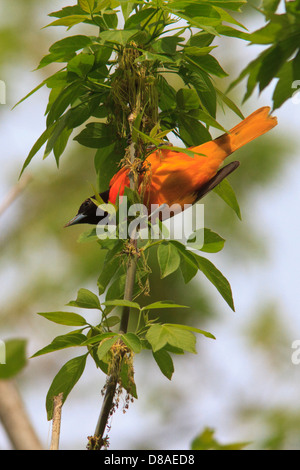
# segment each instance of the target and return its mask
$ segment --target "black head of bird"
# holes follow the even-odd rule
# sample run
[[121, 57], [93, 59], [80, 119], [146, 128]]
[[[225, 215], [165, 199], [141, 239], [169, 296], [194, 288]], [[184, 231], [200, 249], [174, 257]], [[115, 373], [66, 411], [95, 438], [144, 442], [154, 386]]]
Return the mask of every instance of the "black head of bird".
[[[99, 223], [106, 215], [106, 213], [101, 215], [97, 215], [97, 204], [93, 200], [97, 199], [95, 196], [91, 196], [91, 197], [85, 200], [80, 206], [78, 212], [75, 217], [70, 220], [65, 226], [66, 227], [73, 225], [86, 223], [95, 225]], [[104, 203], [108, 203], [109, 191], [104, 192], [99, 194]]]

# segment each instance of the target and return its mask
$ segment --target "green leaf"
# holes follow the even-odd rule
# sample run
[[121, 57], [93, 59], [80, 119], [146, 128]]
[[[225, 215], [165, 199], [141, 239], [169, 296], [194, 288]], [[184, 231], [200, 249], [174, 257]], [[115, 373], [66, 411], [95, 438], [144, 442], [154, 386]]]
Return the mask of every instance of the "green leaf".
[[209, 76], [206, 72], [202, 70], [195, 64], [191, 63], [190, 62], [184, 66], [180, 67], [178, 72], [185, 84], [189, 84], [193, 86], [197, 92], [201, 102], [202, 108], [206, 110], [212, 117], [216, 117], [216, 93], [214, 85], [213, 85]]
[[93, 11], [95, 3], [95, 0], [78, 0], [78, 3], [81, 9], [86, 12], [91, 13]]
[[[193, 269], [200, 270], [209, 280], [217, 289], [230, 307], [234, 310], [231, 288], [229, 283], [220, 271], [207, 259], [202, 257], [191, 251], [187, 250], [185, 246], [181, 243], [173, 239], [170, 243], [174, 244], [178, 251], [186, 262], [187, 266], [189, 266]], [[191, 279], [186, 279], [184, 275], [184, 271], [182, 272], [186, 283]], [[181, 263], [181, 270], [182, 268], [182, 261]]]
[[78, 81], [74, 81], [60, 92], [57, 98], [52, 105], [47, 117], [47, 128], [62, 115], [68, 106], [72, 104], [75, 100], [82, 92], [81, 85]]
[[84, 22], [88, 19], [88, 16], [84, 15], [79, 15], [73, 14], [75, 15], [65, 16], [63, 17], [54, 21], [44, 27], [55, 26], [67, 26], [69, 30], [72, 26]]
[[26, 349], [27, 341], [24, 339], [19, 339], [15, 338], [13, 339], [9, 339], [2, 343], [0, 345], [1, 350], [0, 359], [2, 362], [5, 358], [5, 363], [0, 363], [0, 379], [7, 379], [11, 378], [15, 376], [26, 366], [27, 362], [26, 353]]
[[157, 81], [157, 87], [159, 94], [159, 106], [163, 111], [165, 110], [169, 110], [173, 108], [175, 108], [175, 101], [176, 93], [174, 89], [167, 81], [163, 76], [159, 75]]
[[174, 371], [174, 367], [172, 359], [170, 355], [166, 350], [162, 349], [159, 350], [153, 353], [153, 356], [162, 373], [170, 380], [171, 380]]
[[160, 270], [161, 278], [164, 278], [176, 271], [180, 265], [180, 257], [176, 249], [172, 244], [168, 243], [161, 243], [158, 248], [157, 254], [159, 266], [160, 266]]
[[186, 44], [191, 47], [193, 46], [200, 47], [206, 47], [210, 45], [215, 38], [215, 36], [204, 31], [201, 31], [191, 35], [190, 39], [188, 40]]
[[58, 336], [48, 345], [43, 348], [39, 350], [31, 356], [32, 358], [52, 352], [71, 347], [82, 346], [80, 345], [86, 341], [86, 336], [80, 333], [72, 332], [67, 334]]
[[277, 42], [277, 38], [282, 29], [282, 25], [280, 23], [274, 22], [270, 22], [262, 28], [253, 32], [253, 33], [248, 35], [248, 40], [253, 44], [272, 44], [276, 42]]
[[126, 22], [130, 15], [134, 7], [134, 2], [128, 1], [122, 1], [121, 4], [122, 11], [124, 19], [125, 23]]
[[121, 336], [122, 341], [128, 346], [129, 350], [130, 349], [136, 354], [140, 353], [140, 352], [142, 348], [142, 344], [139, 338], [136, 334], [130, 332], [122, 335]]
[[43, 81], [37, 86], [32, 90], [25, 96], [14, 105], [12, 109], [13, 109], [17, 106], [24, 101], [33, 94], [45, 85], [46, 85], [48, 79], [47, 79]]
[[294, 62], [290, 61], [284, 64], [277, 76], [280, 78], [277, 83], [272, 97], [273, 101], [273, 111], [278, 108], [288, 99], [294, 94], [295, 90], [292, 86], [294, 80], [293, 71], [293, 63]]
[[109, 283], [110, 283], [114, 276], [118, 271], [120, 267], [120, 258], [116, 257], [111, 258], [110, 252], [108, 252], [105, 258], [103, 267], [100, 276], [99, 276], [97, 284], [99, 292], [99, 295], [103, 294]]
[[215, 89], [217, 93], [217, 94], [224, 103], [230, 109], [242, 119], [246, 118], [245, 117], [240, 110], [232, 100], [225, 94], [218, 89], [216, 87]]
[[222, 180], [213, 190], [218, 196], [222, 198], [227, 205], [232, 208], [240, 220], [241, 220], [241, 214], [240, 209], [235, 193], [227, 179]]
[[186, 284], [191, 281], [198, 271], [198, 266], [191, 252], [187, 250], [185, 246], [181, 243], [175, 240], [170, 241], [175, 245], [177, 249], [180, 254], [181, 261], [180, 262], [180, 268], [185, 284]]
[[118, 275], [117, 277], [112, 283], [109, 287], [106, 294], [106, 300], [113, 300], [117, 298], [121, 298], [120, 299], [124, 297], [124, 293], [126, 278], [126, 274], [121, 274], [123, 275]]
[[189, 282], [194, 278], [198, 271], [198, 268], [195, 263], [191, 256], [189, 256], [189, 252], [187, 250], [186, 254], [184, 254], [180, 253], [181, 259], [180, 268], [185, 284]]
[[50, 137], [52, 133], [54, 130], [54, 125], [52, 125], [45, 130], [35, 143], [31, 149], [24, 163], [20, 173], [20, 177], [35, 155]]
[[96, 228], [94, 228], [92, 229], [81, 233], [77, 241], [80, 243], [83, 243], [97, 241], [98, 239]]
[[37, 66], [36, 70], [38, 70], [46, 66], [55, 62], [59, 63], [62, 62], [67, 62], [74, 57], [75, 53], [64, 53], [64, 55], [61, 51], [60, 53], [52, 53], [48, 54], [41, 59], [38, 66]]
[[53, 416], [53, 398], [63, 392], [63, 403], [64, 403], [69, 394], [81, 376], [85, 367], [87, 354], [74, 358], [70, 360], [63, 366], [55, 377], [51, 385], [47, 394], [46, 401], [47, 419], [51, 420]]
[[77, 35], [68, 37], [56, 42], [49, 48], [49, 54], [42, 58], [37, 69], [39, 69], [51, 63], [56, 62], [67, 62], [75, 56], [77, 51], [86, 47], [92, 43], [92, 38], [82, 35]]
[[[253, 90], [254, 88], [257, 83], [256, 79], [258, 72], [260, 68], [260, 63], [264, 53], [268, 52], [264, 51], [260, 56], [249, 63], [243, 70], [240, 74], [229, 86], [227, 92], [231, 90], [239, 83], [249, 74], [249, 76], [254, 75], [254, 85], [252, 86]], [[251, 94], [248, 89], [247, 91], [248, 97]], [[244, 96], [244, 100], [245, 102], [245, 98]]]
[[115, 143], [115, 137], [114, 130], [112, 126], [108, 124], [96, 122], [88, 123], [84, 129], [73, 139], [86, 147], [94, 148], [98, 148], [107, 147]]
[[238, 30], [228, 25], [226, 25], [222, 24], [217, 27], [217, 32], [218, 30], [219, 35], [222, 35], [230, 37], [237, 38], [245, 40], [248, 40], [249, 36], [249, 33], [243, 32], [245, 31]]
[[167, 332], [163, 329], [163, 325], [157, 324], [153, 324], [155, 325], [151, 325], [146, 334], [146, 338], [147, 340], [150, 344], [153, 350], [153, 352], [155, 352], [161, 349], [167, 344], [168, 340], [168, 336]]
[[103, 319], [103, 324], [108, 328], [110, 328], [114, 326], [119, 323], [120, 323], [120, 317], [113, 315], [114, 316], [107, 317], [106, 316], [104, 321]]
[[[106, 143], [104, 142], [97, 151], [95, 155], [94, 162], [95, 169], [97, 173], [99, 190], [102, 191], [106, 190], [108, 187], [111, 179], [118, 169], [118, 165], [121, 160], [124, 156], [125, 148], [126, 144], [125, 140], [120, 140], [115, 138], [115, 142], [111, 142], [111, 136], [108, 135], [106, 139]], [[110, 133], [114, 133], [113, 129], [111, 129]]]
[[200, 101], [197, 92], [193, 89], [192, 89], [183, 88], [179, 89], [176, 95], [176, 100], [178, 108], [184, 109], [186, 110], [195, 109], [199, 108]]
[[219, 18], [197, 17], [189, 16], [181, 14], [180, 15], [181, 17], [190, 23], [191, 26], [195, 26], [200, 29], [202, 29], [208, 33], [216, 35], [218, 35], [218, 31], [217, 31], [216, 27], [221, 24], [221, 19]]
[[92, 54], [84, 53], [80, 53], [73, 58], [69, 61], [67, 66], [67, 70], [76, 74], [80, 77], [85, 78], [88, 73], [93, 67], [95, 60], [95, 56]]
[[[76, 75], [69, 73], [65, 70], [60, 70], [46, 79], [45, 81], [46, 86], [51, 89], [57, 89], [55, 92], [56, 92], [56, 96], [58, 96], [59, 91], [66, 87], [67, 84], [77, 79]], [[54, 91], [52, 90], [51, 91], [50, 93]]]
[[95, 67], [99, 68], [101, 66], [105, 66], [108, 62], [110, 58], [113, 51], [111, 45], [105, 46], [101, 44], [94, 49], [95, 59]]
[[176, 248], [180, 254], [181, 260], [180, 265], [180, 269], [184, 279], [185, 284], [186, 283], [190, 282], [193, 277], [197, 274], [198, 270], [199, 269], [196, 261], [192, 253], [192, 252], [187, 250], [185, 245], [175, 240], [171, 240], [170, 243], [172, 243]]
[[221, 236], [209, 229], [205, 228], [204, 229], [200, 229], [192, 233], [187, 241], [187, 245], [199, 250], [210, 253], [215, 253], [221, 251], [223, 248], [225, 241]]
[[112, 300], [103, 302], [104, 305], [107, 306], [118, 306], [134, 308], [140, 310], [140, 307], [138, 303], [127, 300], [122, 299], [118, 299], [116, 300]]
[[142, 311], [147, 310], [157, 309], [172, 308], [191, 308], [189, 307], [184, 305], [180, 305], [172, 302], [170, 301], [159, 301], [152, 303], [145, 306], [141, 309]]
[[115, 342], [119, 339], [118, 335], [108, 338], [104, 338], [106, 339], [102, 340], [97, 350], [97, 355], [99, 360], [103, 360], [106, 355]]
[[64, 151], [66, 147], [69, 138], [72, 132], [72, 129], [68, 129], [64, 128], [62, 132], [61, 132], [54, 145], [53, 150], [54, 155], [58, 167], [60, 157]]
[[[48, 141], [45, 149], [43, 158], [45, 159], [51, 152], [59, 141], [60, 136], [62, 135], [65, 130], [67, 132], [67, 136], [69, 136], [72, 131], [73, 130], [66, 129], [67, 123], [67, 114], [65, 114], [55, 122], [54, 125], [55, 126], [51, 135], [48, 139]], [[59, 162], [59, 158], [60, 152], [58, 156], [58, 154], [56, 150], [56, 156], [55, 156], [58, 167]], [[57, 146], [56, 149], [57, 150]]]
[[121, 45], [125, 47], [132, 37], [140, 31], [136, 29], [134, 30], [113, 30], [103, 31], [99, 34], [99, 38], [104, 41], [110, 42]]
[[41, 316], [53, 322], [64, 325], [73, 326], [83, 326], [87, 324], [85, 318], [80, 315], [76, 313], [70, 312], [66, 312], [59, 311], [55, 312], [37, 313]]
[[194, 334], [188, 330], [184, 330], [175, 326], [170, 324], [166, 325], [155, 324], [151, 325], [146, 334], [146, 338], [152, 346], [153, 352], [155, 352], [163, 348], [167, 343], [174, 347], [182, 349], [192, 353], [196, 353], [195, 347], [196, 339]]
[[[300, 75], [300, 50], [299, 48], [298, 52], [292, 61], [293, 75], [294, 80], [297, 80]], [[282, 73], [282, 68], [280, 72]]]
[[223, 70], [218, 61], [212, 55], [208, 54], [200, 57], [196, 56], [193, 56], [193, 58], [187, 57], [186, 58], [187, 61], [195, 65], [204, 71], [208, 73], [216, 76], [220, 78], [223, 78], [229, 75]]
[[147, 19], [155, 14], [157, 10], [154, 8], [144, 8], [132, 15], [127, 19], [125, 24], [123, 28], [127, 30], [135, 28], [139, 28], [144, 24]]
[[132, 366], [123, 358], [121, 365], [120, 377], [122, 386], [132, 397], [137, 399], [138, 398], [137, 394], [136, 385], [134, 381], [133, 372]]
[[92, 292], [90, 290], [83, 288], [81, 288], [78, 292], [76, 301], [71, 301], [66, 305], [71, 306], [73, 306], [81, 308], [94, 309], [101, 309], [99, 298]]
[[[261, 62], [263, 53], [259, 56], [257, 61], [252, 61], [254, 62], [249, 65], [251, 65], [248, 76], [247, 85], [247, 89], [245, 94], [243, 98], [243, 103], [250, 97], [258, 83], [258, 75], [261, 68]], [[266, 52], [268, 51], [263, 51]]]
[[207, 46], [203, 47], [191, 46], [185, 46], [184, 49], [184, 54], [185, 54], [192, 57], [194, 56], [198, 57], [199, 56], [201, 57], [207, 54], [213, 50], [213, 49], [218, 46]]
[[175, 63], [175, 59], [165, 54], [155, 54], [151, 52], [147, 51], [146, 50], [143, 54], [136, 59], [136, 62], [150, 61], [155, 62], [159, 62], [168, 64], [169, 63]]
[[170, 324], [166, 323], [165, 326], [169, 326], [174, 327], [185, 330], [198, 333], [203, 335], [211, 339], [216, 339], [214, 335], [209, 332], [206, 331], [198, 328], [186, 325], [178, 324]]
[[228, 133], [228, 129], [227, 131], [222, 125], [218, 123], [218, 121], [211, 116], [207, 112], [200, 109], [194, 109], [189, 111], [189, 115], [192, 117], [197, 119], [203, 122], [208, 126], [211, 126], [216, 128], [224, 132], [224, 133]]
[[234, 306], [231, 289], [230, 285], [228, 281], [224, 276], [214, 265], [214, 264], [207, 259], [193, 253], [193, 255], [197, 263], [198, 267], [207, 278], [217, 289], [227, 303], [231, 308], [234, 312]]
[[215, 431], [210, 428], [205, 428], [203, 432], [196, 437], [192, 442], [191, 446], [191, 450], [241, 450], [245, 447], [251, 443], [249, 442], [240, 442], [228, 444], [224, 445], [219, 443], [214, 437]]
[[57, 18], [61, 18], [72, 15], [78, 15], [82, 13], [82, 10], [79, 5], [72, 5], [74, 6], [63, 7], [61, 10], [50, 13], [48, 16]]
[[114, 277], [119, 271], [122, 259], [120, 255], [121, 249], [122, 251], [123, 244], [121, 240], [116, 240], [116, 242], [112, 248], [108, 250], [105, 256], [103, 267], [97, 282], [98, 290], [100, 295], [104, 293], [108, 285]]
[[190, 147], [199, 145], [200, 143], [204, 143], [212, 140], [211, 136], [209, 132], [205, 126], [201, 124], [198, 120], [185, 113], [180, 113], [178, 116], [178, 122], [180, 134], [181, 139], [185, 142], [186, 145]]
[[[230, 9], [234, 11], [240, 11], [241, 6], [245, 5], [248, 2], [245, 0], [209, 0], [210, 5], [215, 5], [219, 6], [223, 8]], [[185, 1], [181, 2], [180, 0], [179, 1], [175, 1], [175, 6], [179, 3], [189, 4], [193, 5], [195, 3], [194, 0]], [[198, 9], [192, 10], [194, 9], [191, 9], [187, 11], [194, 12], [201, 11], [203, 10]]]
[[152, 46], [155, 52], [163, 54], [172, 55], [176, 53], [177, 46], [179, 42], [183, 42], [184, 38], [175, 36], [168, 36], [158, 39], [157, 41], [153, 42]]
[[261, 61], [261, 66], [257, 76], [257, 80], [259, 83], [259, 88], [261, 92], [271, 81], [276, 75], [280, 69], [295, 50], [297, 47], [297, 42], [296, 44], [293, 37], [281, 41], [277, 45], [271, 46]]
[[280, 2], [280, 0], [263, 0], [262, 4], [264, 12], [268, 12], [269, 13], [274, 12], [276, 11], [278, 6]]
[[85, 122], [89, 117], [93, 115], [94, 111], [97, 109], [102, 98], [100, 94], [96, 94], [96, 95], [89, 99], [87, 99], [72, 107], [67, 111], [67, 117], [66, 121], [68, 128], [72, 129], [79, 126]]
[[114, 337], [118, 336], [117, 333], [111, 332], [107, 332], [105, 333], [95, 334], [95, 335], [87, 339], [82, 343], [81, 342], [81, 346], [87, 346], [99, 343], [105, 339]]
[[[234, 24], [246, 30], [247, 30], [247, 28], [233, 17], [233, 16], [229, 14], [229, 12], [220, 7], [216, 5], [213, 6], [213, 7], [215, 11], [217, 11], [221, 18], [222, 22], [226, 22], [232, 24]], [[218, 30], [218, 26], [216, 29]]]
[[92, 38], [84, 35], [73, 35], [75, 36], [70, 36], [56, 42], [49, 48], [49, 52], [54, 53], [74, 53], [88, 46], [92, 43]]

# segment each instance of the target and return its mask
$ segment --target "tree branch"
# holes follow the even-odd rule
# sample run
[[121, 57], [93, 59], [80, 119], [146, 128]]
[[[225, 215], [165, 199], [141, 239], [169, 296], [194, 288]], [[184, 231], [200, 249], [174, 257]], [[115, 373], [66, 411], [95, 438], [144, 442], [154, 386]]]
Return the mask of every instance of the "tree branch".
[[[112, 373], [107, 379], [105, 395], [93, 438], [90, 438], [90, 448], [93, 450], [100, 450], [105, 444], [103, 437], [108, 421], [110, 415], [113, 408], [113, 403], [119, 378], [117, 373]], [[137, 248], [137, 240], [133, 238], [131, 234], [130, 243], [134, 248], [134, 252], [128, 256], [130, 256], [128, 263], [127, 271], [124, 294], [124, 300], [132, 300], [134, 286], [137, 266], [137, 256], [136, 252]], [[130, 309], [129, 307], [123, 307], [121, 318], [119, 333], [127, 333]], [[135, 142], [130, 142], [129, 149], [130, 160], [132, 164], [136, 157], [136, 151]], [[137, 189], [133, 174], [130, 171], [129, 175], [130, 183], [130, 187], [133, 191]], [[133, 112], [128, 119], [130, 128], [132, 131], [132, 124], [134, 120]]]
[[0, 420], [15, 450], [44, 450], [32, 426], [25, 410], [23, 402], [15, 384], [12, 380], [0, 380]]
[[114, 375], [110, 375], [107, 381], [107, 386], [105, 395], [99, 417], [94, 434], [93, 439], [90, 440], [91, 444], [91, 450], [100, 450], [104, 445], [103, 435], [105, 431], [111, 410], [113, 406], [113, 400], [115, 395], [117, 383], [117, 377]]

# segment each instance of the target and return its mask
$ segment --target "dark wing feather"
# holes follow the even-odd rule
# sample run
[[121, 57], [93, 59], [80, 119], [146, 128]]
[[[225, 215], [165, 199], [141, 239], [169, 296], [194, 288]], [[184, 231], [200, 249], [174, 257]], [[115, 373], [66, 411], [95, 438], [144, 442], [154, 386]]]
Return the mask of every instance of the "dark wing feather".
[[215, 188], [219, 183], [231, 173], [240, 165], [240, 161], [234, 161], [219, 170], [215, 176], [198, 190], [196, 200], [195, 202], [200, 200], [202, 198], [209, 192]]

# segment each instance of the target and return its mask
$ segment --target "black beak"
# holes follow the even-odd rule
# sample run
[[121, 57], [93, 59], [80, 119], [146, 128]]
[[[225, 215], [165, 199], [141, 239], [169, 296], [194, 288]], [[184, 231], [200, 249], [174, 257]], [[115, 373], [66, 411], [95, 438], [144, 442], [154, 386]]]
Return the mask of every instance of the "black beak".
[[84, 219], [88, 216], [84, 214], [78, 214], [66, 224], [65, 225], [64, 227], [66, 227], [77, 224], [84, 223]]

